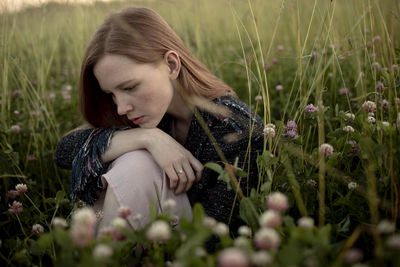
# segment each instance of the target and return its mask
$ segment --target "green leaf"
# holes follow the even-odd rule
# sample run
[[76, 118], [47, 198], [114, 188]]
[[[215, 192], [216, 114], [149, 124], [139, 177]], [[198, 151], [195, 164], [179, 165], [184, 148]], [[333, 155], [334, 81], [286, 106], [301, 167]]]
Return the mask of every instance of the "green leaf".
[[254, 232], [257, 230], [258, 226], [258, 215], [257, 211], [255, 207], [249, 198], [243, 198], [240, 203], [240, 218], [242, 218], [252, 230]]
[[210, 169], [215, 171], [216, 172], [220, 174], [224, 171], [222, 167], [223, 166], [221, 166], [218, 164], [213, 162], [209, 162], [204, 165], [204, 166]]

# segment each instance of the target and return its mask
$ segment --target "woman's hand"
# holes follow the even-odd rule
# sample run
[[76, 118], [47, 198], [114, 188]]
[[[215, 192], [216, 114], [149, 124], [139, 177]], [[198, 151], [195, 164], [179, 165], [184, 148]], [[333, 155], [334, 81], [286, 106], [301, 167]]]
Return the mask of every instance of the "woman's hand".
[[179, 194], [188, 191], [195, 181], [199, 181], [204, 167], [195, 157], [172, 137], [161, 130], [157, 128], [153, 129], [149, 129], [147, 137], [146, 148], [151, 154], [160, 167], [164, 170], [170, 180], [170, 188], [175, 190], [175, 194]]

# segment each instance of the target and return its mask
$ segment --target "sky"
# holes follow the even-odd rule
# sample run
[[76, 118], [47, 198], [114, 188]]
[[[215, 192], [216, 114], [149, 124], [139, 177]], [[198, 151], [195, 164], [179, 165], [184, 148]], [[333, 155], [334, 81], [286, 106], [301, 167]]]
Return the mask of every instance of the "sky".
[[92, 3], [98, 1], [104, 1], [102, 2], [113, 1], [111, 0], [0, 0], [0, 11], [4, 11], [6, 9], [10, 11], [17, 11], [24, 7], [24, 6], [31, 5], [39, 5], [48, 2], [52, 2], [73, 3]]

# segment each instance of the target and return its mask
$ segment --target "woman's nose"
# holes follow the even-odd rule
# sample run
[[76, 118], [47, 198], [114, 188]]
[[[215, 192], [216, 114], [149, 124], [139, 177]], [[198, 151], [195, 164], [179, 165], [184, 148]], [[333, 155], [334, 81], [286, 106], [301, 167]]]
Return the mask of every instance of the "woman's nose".
[[120, 96], [116, 96], [115, 99], [115, 103], [117, 106], [117, 113], [121, 116], [125, 115], [129, 112], [133, 110], [133, 108], [131, 104], [129, 104], [126, 98]]

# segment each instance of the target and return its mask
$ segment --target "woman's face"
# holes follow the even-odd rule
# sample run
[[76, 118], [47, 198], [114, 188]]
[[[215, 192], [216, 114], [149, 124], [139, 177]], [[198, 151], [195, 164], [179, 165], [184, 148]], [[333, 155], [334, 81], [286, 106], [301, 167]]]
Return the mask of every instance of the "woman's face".
[[174, 95], [174, 90], [170, 78], [170, 70], [167, 64], [162, 61], [157, 64], [147, 64], [137, 63], [126, 56], [108, 54], [102, 57], [94, 67], [94, 74], [104, 92], [112, 95], [113, 100], [117, 107], [118, 115], [125, 116], [135, 124], [142, 128], [154, 128], [158, 125], [170, 106]]

